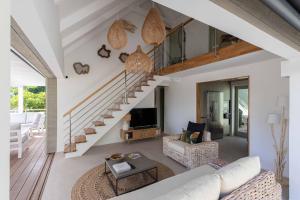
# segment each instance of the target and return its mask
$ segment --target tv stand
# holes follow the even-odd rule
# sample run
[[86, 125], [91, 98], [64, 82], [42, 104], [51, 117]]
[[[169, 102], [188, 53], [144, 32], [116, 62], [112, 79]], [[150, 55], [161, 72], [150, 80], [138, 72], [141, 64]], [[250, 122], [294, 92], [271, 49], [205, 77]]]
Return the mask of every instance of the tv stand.
[[120, 133], [120, 137], [125, 141], [133, 141], [150, 138], [154, 138], [160, 135], [160, 129], [156, 128], [146, 128], [144, 129], [133, 129], [125, 130], [121, 129]]

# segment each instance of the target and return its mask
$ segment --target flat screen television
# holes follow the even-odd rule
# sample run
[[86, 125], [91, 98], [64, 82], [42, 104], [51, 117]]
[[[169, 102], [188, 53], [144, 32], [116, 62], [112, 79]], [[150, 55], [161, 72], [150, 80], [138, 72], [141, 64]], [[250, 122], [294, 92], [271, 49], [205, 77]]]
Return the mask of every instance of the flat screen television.
[[130, 127], [134, 129], [148, 128], [157, 127], [157, 109], [155, 108], [135, 108], [137, 109], [132, 109], [130, 112], [131, 116]]

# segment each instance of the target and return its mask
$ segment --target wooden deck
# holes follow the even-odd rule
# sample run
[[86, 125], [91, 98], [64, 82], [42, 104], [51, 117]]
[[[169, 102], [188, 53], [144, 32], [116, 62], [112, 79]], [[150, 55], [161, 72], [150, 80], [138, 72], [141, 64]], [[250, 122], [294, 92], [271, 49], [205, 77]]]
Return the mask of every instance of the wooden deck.
[[24, 151], [21, 159], [18, 159], [17, 155], [17, 151], [12, 151], [10, 155], [10, 200], [21, 200], [36, 199], [40, 199], [43, 189], [54, 154], [47, 154], [46, 151], [45, 135], [36, 135], [28, 142], [27, 147]]

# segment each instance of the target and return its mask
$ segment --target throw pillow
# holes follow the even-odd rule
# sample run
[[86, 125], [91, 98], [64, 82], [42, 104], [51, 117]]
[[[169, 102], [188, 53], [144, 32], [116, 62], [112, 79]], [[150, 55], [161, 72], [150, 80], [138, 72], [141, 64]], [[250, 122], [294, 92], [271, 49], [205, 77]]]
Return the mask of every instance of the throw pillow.
[[193, 132], [190, 137], [191, 143], [192, 144], [196, 144], [198, 139], [198, 137], [200, 133], [201, 132]]
[[191, 138], [190, 140], [192, 132], [187, 130], [186, 133], [185, 131], [186, 137], [185, 142], [190, 144], [191, 142]]
[[200, 134], [198, 136], [197, 143], [201, 143], [202, 141], [202, 139], [205, 127], [206, 124], [204, 123], [196, 123], [189, 121], [188, 125], [187, 130], [193, 132], [200, 132]]
[[186, 142], [186, 134], [184, 130], [183, 132], [180, 136], [179, 140], [183, 142]]
[[256, 176], [260, 173], [261, 169], [260, 161], [259, 157], [255, 156], [253, 157], [248, 157], [242, 158], [238, 160], [223, 167], [216, 172], [220, 177], [221, 179], [221, 197], [222, 197], [230, 193]]

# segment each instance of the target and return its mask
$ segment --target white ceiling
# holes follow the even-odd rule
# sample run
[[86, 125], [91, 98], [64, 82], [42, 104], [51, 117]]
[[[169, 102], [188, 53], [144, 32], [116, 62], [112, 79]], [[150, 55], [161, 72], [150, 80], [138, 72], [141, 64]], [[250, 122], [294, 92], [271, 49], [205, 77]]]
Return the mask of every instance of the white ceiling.
[[10, 72], [11, 86], [45, 86], [45, 78], [36, 71], [13, 53], [11, 53], [10, 58], [11, 71]]
[[[123, 17], [132, 12], [134, 12], [144, 18], [153, 4], [151, 0], [55, 0], [57, 6], [59, 11], [60, 21], [60, 28], [62, 40], [62, 44], [65, 54], [76, 47], [76, 43], [84, 39], [86, 41], [90, 39], [89, 37], [92, 32], [99, 32], [99, 29], [105, 30], [111, 24], [114, 19]], [[160, 9], [163, 19], [168, 26], [173, 27], [188, 18], [184, 15], [161, 5], [155, 4]]]

